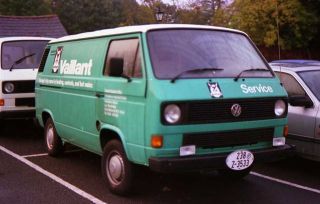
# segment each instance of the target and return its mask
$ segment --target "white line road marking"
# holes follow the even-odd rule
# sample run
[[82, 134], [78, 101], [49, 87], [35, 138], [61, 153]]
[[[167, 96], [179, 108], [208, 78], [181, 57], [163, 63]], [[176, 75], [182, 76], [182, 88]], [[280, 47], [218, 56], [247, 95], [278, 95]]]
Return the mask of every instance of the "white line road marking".
[[[24, 158], [39, 157], [44, 156], [48, 156], [48, 153], [39, 153], [41, 154], [37, 154], [25, 155], [20, 156]], [[79, 149], [74, 149], [76, 150], [71, 150], [64, 153], [70, 153], [83, 151], [85, 150]]]
[[320, 190], [318, 189], [311, 188], [306, 186], [304, 186], [297, 184], [287, 181], [275, 178], [268, 176], [255, 172], [250, 172], [250, 174], [255, 176], [263, 178], [269, 180], [284, 184], [297, 188], [313, 192], [319, 194], [320, 194]]
[[85, 198], [94, 203], [99, 204], [106, 204], [106, 202], [104, 202], [90, 194], [67, 182], [53, 174], [45, 170], [39, 166], [22, 157], [7, 149], [0, 145], [0, 150], [8, 154], [13, 157], [32, 168], [37, 171], [43, 174], [48, 177], [57, 182], [76, 193], [84, 198]]
[[26, 155], [20, 156], [24, 158], [38, 157], [44, 156], [48, 156], [48, 153], [43, 153], [39, 154]]
[[[89, 200], [94, 203], [101, 204], [107, 204], [90, 194], [86, 192], [67, 182], [53, 174], [45, 170], [39, 166], [35, 164], [24, 158], [25, 157], [31, 157], [34, 155], [27, 155], [23, 157], [16, 154], [0, 145], [0, 150], [10, 155], [20, 161], [24, 163], [35, 170], [45, 175], [55, 181], [66, 187], [81, 196]], [[264, 175], [256, 172], [250, 172], [250, 174], [259, 177], [276, 182], [287, 185], [297, 188], [313, 192], [319, 194], [320, 194], [320, 190], [297, 184], [283, 180]], [[42, 156], [48, 154], [37, 154]], [[76, 149], [72, 152], [77, 151]]]

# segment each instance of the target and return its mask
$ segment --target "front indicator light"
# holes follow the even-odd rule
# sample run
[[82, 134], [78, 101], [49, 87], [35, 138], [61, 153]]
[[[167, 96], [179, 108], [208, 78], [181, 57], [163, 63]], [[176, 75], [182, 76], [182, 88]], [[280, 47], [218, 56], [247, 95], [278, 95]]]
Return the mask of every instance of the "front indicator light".
[[284, 125], [283, 132], [283, 136], [286, 137], [287, 137], [289, 129], [288, 131], [288, 125], [286, 125], [285, 127]]
[[4, 106], [5, 102], [4, 104], [4, 99], [0, 99], [0, 106]]
[[275, 137], [277, 138], [273, 138], [273, 145], [274, 147], [281, 146], [285, 145], [285, 137]]
[[163, 145], [163, 136], [161, 135], [152, 135], [151, 140], [151, 147], [156, 148], [161, 148]]

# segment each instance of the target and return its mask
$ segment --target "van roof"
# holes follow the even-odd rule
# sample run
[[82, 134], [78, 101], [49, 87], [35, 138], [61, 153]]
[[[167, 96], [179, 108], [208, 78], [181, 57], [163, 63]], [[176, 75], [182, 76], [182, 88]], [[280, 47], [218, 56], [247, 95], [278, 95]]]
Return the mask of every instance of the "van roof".
[[21, 41], [30, 40], [45, 40], [49, 41], [55, 38], [39, 37], [33, 37], [21, 36], [17, 36], [15, 37], [0, 37], [0, 44], [4, 42], [13, 41], [19, 41], [23, 40]]
[[67, 36], [52, 40], [51, 43], [61, 42], [82, 39], [98, 37], [105, 36], [120, 34], [124, 34], [135, 33], [141, 32], [144, 33], [150, 30], [165, 29], [172, 29], [176, 28], [181, 29], [181, 28], [202, 29], [210, 29], [228, 31], [237, 32], [245, 34], [245, 33], [238, 30], [231, 29], [227, 28], [210, 26], [197, 25], [185, 24], [150, 24], [148, 25], [144, 25], [130, 26], [120, 27], [109, 29], [99, 30], [91, 32], [88, 32], [72, 35]]

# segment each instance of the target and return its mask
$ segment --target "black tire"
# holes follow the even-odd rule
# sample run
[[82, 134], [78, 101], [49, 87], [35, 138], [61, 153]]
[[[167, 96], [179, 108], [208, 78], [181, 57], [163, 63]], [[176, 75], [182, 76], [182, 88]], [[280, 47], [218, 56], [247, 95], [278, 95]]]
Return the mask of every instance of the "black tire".
[[113, 193], [120, 195], [126, 195], [130, 194], [132, 189], [134, 177], [134, 165], [128, 160], [123, 148], [122, 143], [118, 140], [112, 140], [105, 145], [101, 162], [101, 168], [103, 179], [107, 183], [109, 190]]
[[44, 136], [46, 149], [49, 155], [54, 157], [58, 156], [62, 154], [64, 150], [63, 144], [61, 139], [58, 135], [52, 119], [50, 118], [47, 119], [44, 130]]
[[219, 174], [225, 178], [233, 180], [240, 180], [247, 176], [250, 172], [252, 168], [253, 167], [249, 167], [249, 168], [242, 170], [239, 171], [228, 169], [219, 170]]

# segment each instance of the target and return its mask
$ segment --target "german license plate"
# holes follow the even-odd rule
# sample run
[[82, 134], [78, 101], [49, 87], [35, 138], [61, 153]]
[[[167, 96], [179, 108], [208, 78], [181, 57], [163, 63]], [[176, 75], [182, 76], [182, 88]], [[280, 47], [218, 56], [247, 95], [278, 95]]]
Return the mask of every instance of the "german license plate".
[[229, 154], [226, 160], [226, 164], [230, 169], [235, 170], [243, 170], [251, 166], [254, 160], [254, 156], [253, 155], [250, 151], [246, 150], [238, 150]]

